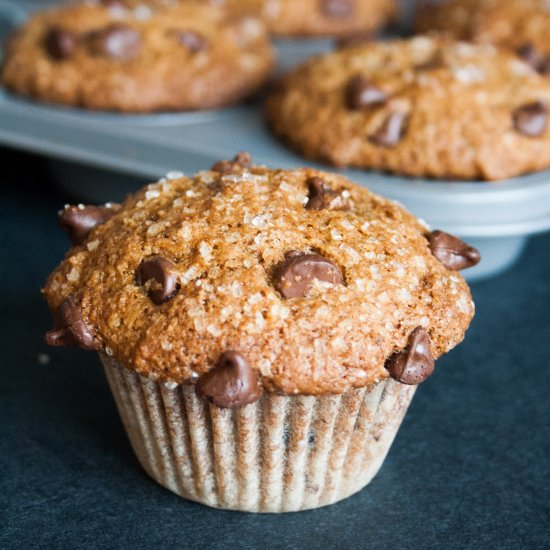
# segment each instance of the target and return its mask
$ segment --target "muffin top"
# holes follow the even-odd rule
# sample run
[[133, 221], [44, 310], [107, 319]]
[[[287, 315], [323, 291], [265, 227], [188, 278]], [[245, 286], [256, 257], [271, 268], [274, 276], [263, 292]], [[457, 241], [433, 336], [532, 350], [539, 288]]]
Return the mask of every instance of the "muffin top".
[[211, 382], [212, 374], [227, 365], [258, 381], [258, 388], [286, 394], [313, 394], [338, 393], [375, 383], [389, 376], [414, 385], [433, 371], [433, 360], [460, 343], [475, 311], [468, 287], [456, 270], [477, 263], [477, 252], [449, 234], [431, 231], [395, 202], [384, 199], [338, 175], [308, 169], [276, 170], [251, 165], [247, 154], [239, 154], [234, 161], [222, 161], [190, 178], [175, 172], [129, 197], [122, 206], [109, 205], [102, 207], [66, 206], [59, 216], [75, 245], [50, 277], [43, 291], [56, 318], [56, 328], [48, 333], [47, 340], [52, 345], [76, 345], [102, 351], [126, 367], [155, 380], [187, 384]]
[[420, 31], [437, 30], [445, 31], [460, 39], [488, 42], [517, 50], [521, 54], [536, 62], [537, 67], [546, 74], [550, 73], [550, 44], [547, 38], [550, 30], [550, 16], [549, 3], [545, 0], [449, 0], [439, 5], [427, 5], [419, 11], [418, 26]]
[[492, 180], [510, 177], [550, 166], [550, 126], [548, 122], [548, 105], [550, 101], [550, 81], [512, 54], [497, 51], [492, 45], [476, 45], [435, 37], [420, 36], [411, 39], [361, 45], [314, 57], [286, 75], [268, 100], [267, 113], [271, 127], [281, 137], [306, 156], [341, 166], [349, 165], [425, 177]]
[[264, 25], [259, 19], [230, 16], [221, 8], [191, 2], [180, 5], [159, 0], [152, 2], [119, 1], [83, 3], [36, 13], [13, 34], [8, 42], [0, 73], [2, 83], [14, 92], [46, 101], [90, 108], [131, 112], [204, 109], [233, 103], [256, 91], [266, 80], [273, 66], [273, 54]]

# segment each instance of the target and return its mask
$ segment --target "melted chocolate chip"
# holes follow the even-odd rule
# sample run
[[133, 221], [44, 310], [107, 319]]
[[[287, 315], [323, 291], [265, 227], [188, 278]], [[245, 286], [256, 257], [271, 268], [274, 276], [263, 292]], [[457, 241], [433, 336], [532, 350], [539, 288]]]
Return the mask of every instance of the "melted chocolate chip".
[[329, 18], [339, 19], [351, 17], [355, 11], [355, 4], [354, 0], [320, 0], [320, 9], [322, 14]]
[[349, 109], [356, 110], [383, 105], [389, 97], [385, 92], [374, 85], [365, 77], [361, 75], [357, 75], [350, 80], [346, 89], [346, 102]]
[[229, 174], [235, 171], [240, 171], [244, 168], [251, 168], [251, 158], [249, 153], [243, 152], [239, 152], [232, 161], [226, 160], [222, 160], [217, 162], [212, 166], [211, 170], [224, 174]]
[[323, 208], [323, 201], [326, 191], [330, 189], [321, 178], [317, 177], [311, 177], [306, 180], [306, 184], [308, 187], [308, 201], [305, 206], [307, 210], [308, 209], [319, 210]]
[[312, 281], [316, 279], [320, 281], [328, 282], [334, 284], [343, 284], [343, 277], [338, 267], [325, 257], [317, 254], [300, 253], [299, 251], [291, 251], [285, 255], [285, 261], [280, 268], [276, 270], [274, 281], [274, 286], [285, 299], [299, 298], [305, 297], [311, 285]]
[[387, 117], [379, 128], [369, 139], [376, 145], [383, 147], [392, 147], [398, 144], [401, 140], [405, 132], [408, 116], [405, 112], [399, 111], [395, 111]]
[[457, 271], [477, 265], [480, 261], [480, 254], [478, 250], [454, 236], [439, 230], [435, 230], [427, 236], [432, 254], [448, 269]]
[[539, 55], [535, 47], [530, 43], [525, 43], [516, 49], [517, 55], [523, 59], [527, 63], [534, 68], [537, 68], [540, 60]]
[[534, 69], [544, 76], [550, 76], [550, 56], [544, 56], [530, 43], [526, 43], [516, 49], [517, 55], [523, 59], [528, 64]]
[[221, 356], [214, 368], [200, 377], [197, 381], [195, 387], [196, 394], [200, 398], [204, 398], [219, 407], [226, 408], [234, 408], [241, 407], [256, 401], [261, 397], [263, 391], [257, 371], [253, 370], [244, 357], [236, 351], [226, 351]]
[[82, 318], [81, 309], [74, 296], [70, 296], [62, 302], [55, 315], [55, 328], [47, 332], [45, 336], [45, 340], [48, 345], [59, 347], [77, 346], [86, 350], [92, 350], [97, 349], [94, 337]]
[[548, 107], [543, 101], [537, 101], [522, 106], [516, 109], [513, 113], [514, 126], [517, 131], [526, 136], [531, 137], [540, 137], [545, 133], [548, 123]]
[[141, 37], [139, 32], [135, 29], [129, 26], [118, 23], [114, 23], [103, 29], [96, 31], [90, 33], [87, 38], [88, 46], [92, 54], [102, 56], [109, 57], [116, 60], [127, 61], [135, 58], [139, 54], [141, 47]]
[[106, 222], [115, 214], [115, 210], [106, 206], [68, 206], [59, 213], [59, 222], [61, 226], [68, 234], [74, 246], [81, 244], [87, 237], [93, 228]]
[[76, 36], [71, 32], [58, 27], [54, 27], [47, 32], [44, 38], [44, 46], [48, 55], [53, 59], [57, 61], [68, 59], [73, 53], [76, 47], [77, 41]]
[[201, 35], [189, 30], [174, 30], [173, 34], [178, 42], [192, 52], [197, 53], [206, 50], [208, 47], [208, 42], [205, 37], [201, 36]]
[[408, 347], [403, 351], [392, 355], [387, 361], [385, 366], [392, 378], [401, 383], [409, 385], [418, 385], [428, 378], [434, 371], [435, 362], [430, 347], [430, 340], [429, 336], [422, 327], [417, 327], [409, 337]]
[[311, 177], [306, 180], [308, 188], [308, 201], [305, 206], [306, 209], [313, 210], [320, 210], [324, 209], [335, 210], [347, 210], [350, 208], [349, 199], [344, 196], [341, 192], [335, 191], [319, 177]]
[[147, 292], [149, 297], [154, 304], [159, 305], [171, 299], [177, 293], [178, 287], [177, 271], [175, 265], [168, 259], [158, 256], [154, 256], [142, 261], [136, 272], [136, 281], [138, 285], [147, 286]]

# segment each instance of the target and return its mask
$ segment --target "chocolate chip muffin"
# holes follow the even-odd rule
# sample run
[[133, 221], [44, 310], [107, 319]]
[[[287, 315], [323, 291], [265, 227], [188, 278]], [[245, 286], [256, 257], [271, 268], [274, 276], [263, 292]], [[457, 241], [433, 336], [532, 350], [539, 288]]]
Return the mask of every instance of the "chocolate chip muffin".
[[274, 132], [305, 156], [340, 166], [351, 166], [388, 171], [405, 175], [443, 178], [496, 180], [550, 167], [550, 129], [548, 123], [548, 105], [550, 101], [550, 82], [513, 55], [495, 50], [492, 45], [476, 45], [437, 38], [417, 37], [412, 39], [360, 45], [312, 58], [286, 76], [267, 101], [267, 117]]
[[425, 3], [418, 16], [418, 29], [422, 32], [433, 30], [443, 31], [459, 39], [486, 42], [514, 50], [543, 74], [550, 75], [550, 44], [547, 38], [550, 31], [550, 12], [548, 2], [541, 0], [451, 0], [441, 3]]
[[193, 3], [172, 7], [160, 2], [149, 4], [112, 1], [78, 5], [41, 12], [31, 17], [10, 40], [0, 71], [1, 80], [4, 86], [16, 93], [46, 101], [89, 108], [130, 112], [147, 112], [163, 110], [188, 110], [212, 108], [233, 103], [253, 93], [266, 81], [273, 64], [272, 51], [263, 24], [257, 19], [228, 17], [222, 9]]
[[147, 472], [161, 484], [183, 496], [215, 507], [266, 512], [299, 510], [333, 503], [363, 488], [378, 471], [417, 386], [433, 372], [436, 359], [460, 343], [475, 311], [469, 290], [458, 270], [477, 264], [478, 252], [450, 234], [429, 230], [401, 207], [339, 176], [309, 169], [275, 170], [251, 165], [249, 156], [241, 153], [232, 161], [222, 161], [190, 178], [175, 172], [128, 198], [122, 206], [67, 206], [60, 214], [60, 222], [69, 233], [74, 247], [50, 277], [43, 292], [56, 319], [45, 339], [54, 346], [76, 345], [99, 352], [134, 450]]
[[281, 36], [344, 36], [359, 33], [371, 33], [382, 27], [395, 18], [396, 12], [396, 0], [237, 0], [202, 0], [207, 2], [219, 4], [223, 6], [232, 13], [243, 14], [252, 14], [261, 16], [273, 34]]

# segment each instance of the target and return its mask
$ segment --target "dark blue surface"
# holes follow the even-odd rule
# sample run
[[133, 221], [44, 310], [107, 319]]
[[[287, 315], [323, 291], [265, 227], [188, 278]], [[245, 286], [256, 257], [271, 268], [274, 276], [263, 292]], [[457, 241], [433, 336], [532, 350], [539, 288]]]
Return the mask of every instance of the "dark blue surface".
[[[436, 374], [420, 387], [383, 469], [367, 489], [341, 503], [311, 512], [263, 516], [213, 510], [184, 500], [159, 487], [143, 473], [132, 454], [95, 354], [72, 350], [50, 350], [42, 344], [42, 335], [50, 326], [50, 316], [38, 290], [66, 250], [69, 242], [56, 226], [55, 211], [68, 199], [51, 188], [42, 160], [0, 149], [4, 177], [0, 198], [1, 242], [1, 348], [4, 352], [0, 380], [0, 549], [52, 548], [371, 548], [375, 549], [468, 548], [488, 549], [550, 548], [550, 235], [533, 238], [521, 263], [505, 275], [473, 286], [478, 313], [465, 343], [438, 362]], [[49, 366], [40, 364], [37, 356], [45, 352], [50, 358]], [[6, 176], [11, 166], [14, 176]]]

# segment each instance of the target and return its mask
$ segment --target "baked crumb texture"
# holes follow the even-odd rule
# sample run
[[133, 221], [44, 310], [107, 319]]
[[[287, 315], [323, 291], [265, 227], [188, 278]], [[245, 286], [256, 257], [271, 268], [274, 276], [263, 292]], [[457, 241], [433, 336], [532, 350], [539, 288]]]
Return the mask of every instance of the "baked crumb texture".
[[359, 45], [312, 58], [283, 78], [268, 100], [266, 112], [272, 130], [292, 147], [307, 157], [339, 166], [354, 166], [392, 172], [410, 176], [478, 180], [497, 180], [547, 168], [550, 164], [550, 129], [548, 123], [548, 106], [550, 102], [550, 80], [512, 53], [498, 51], [490, 44], [477, 45], [436, 37], [419, 36], [412, 39]]
[[126, 2], [87, 3], [40, 12], [33, 16], [9, 39], [0, 73], [3, 85], [16, 93], [46, 101], [90, 108], [128, 112], [144, 112], [166, 110], [193, 110], [217, 107], [234, 103], [254, 93], [267, 79], [273, 66], [273, 54], [264, 25], [259, 19], [230, 17], [222, 9], [193, 2], [172, 6], [159, 0], [150, 4]]
[[[338, 175], [307, 169], [289, 171], [250, 166], [246, 154], [232, 162], [216, 163], [222, 171], [205, 170], [189, 178], [176, 171], [127, 199], [105, 222], [105, 214], [50, 276], [43, 292], [57, 320], [55, 336], [66, 340], [56, 345], [79, 343], [65, 330], [73, 318], [82, 321], [94, 338], [94, 347], [129, 368], [149, 378], [173, 384], [196, 382], [206, 372], [225, 367], [244, 373], [253, 394], [257, 385], [268, 391], [291, 395], [339, 393], [373, 384], [390, 376], [408, 378], [404, 383], [417, 383], [419, 372], [405, 372], [413, 360], [420, 361], [418, 368], [430, 370], [430, 362], [460, 343], [475, 311], [467, 284], [458, 273], [445, 267], [450, 246], [440, 235], [430, 244], [430, 231], [395, 202], [380, 197]], [[320, 179], [329, 198], [324, 205], [312, 189], [320, 188], [311, 178]], [[461, 268], [476, 263], [463, 250]], [[203, 380], [202, 393], [206, 396], [215, 384]], [[250, 402], [237, 391], [231, 402]], [[77, 305], [77, 313], [67, 308], [67, 300]]]

